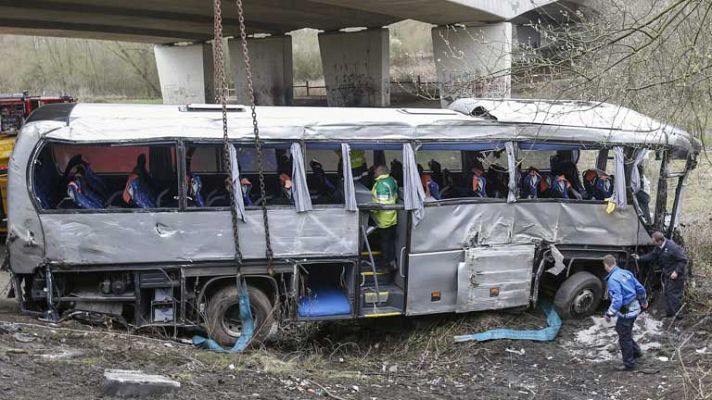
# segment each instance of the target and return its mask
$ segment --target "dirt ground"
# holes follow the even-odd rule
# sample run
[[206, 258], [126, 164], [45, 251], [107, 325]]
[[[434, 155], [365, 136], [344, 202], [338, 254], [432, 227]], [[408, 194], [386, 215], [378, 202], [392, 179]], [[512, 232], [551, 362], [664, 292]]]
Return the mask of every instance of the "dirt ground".
[[[528, 311], [516, 314], [492, 313], [405, 319], [395, 318], [357, 323], [314, 323], [285, 327], [274, 342], [253, 348], [244, 355], [222, 354], [195, 349], [188, 345], [164, 337], [161, 332], [143, 332], [139, 337], [103, 326], [93, 327], [71, 321], [51, 325], [19, 314], [13, 300], [3, 299], [0, 303], [0, 399], [26, 399], [49, 398], [84, 399], [102, 398], [101, 383], [104, 370], [109, 368], [138, 369], [148, 373], [163, 374], [179, 381], [182, 386], [174, 399], [252, 398], [291, 399], [332, 398], [337, 399], [424, 399], [447, 398], [472, 399], [611, 399], [704, 398], [710, 395], [710, 367], [712, 363], [712, 321], [709, 316], [692, 315], [680, 322], [661, 321], [657, 309], [639, 319], [636, 331], [639, 342], [646, 351], [639, 365], [651, 374], [620, 372], [613, 370], [620, 362], [614, 331], [598, 317], [577, 321], [566, 321], [554, 342], [504, 341], [454, 343], [453, 335], [472, 333], [495, 327], [538, 328], [546, 324], [545, 316], [539, 311]], [[6, 285], [0, 283], [0, 295]]]

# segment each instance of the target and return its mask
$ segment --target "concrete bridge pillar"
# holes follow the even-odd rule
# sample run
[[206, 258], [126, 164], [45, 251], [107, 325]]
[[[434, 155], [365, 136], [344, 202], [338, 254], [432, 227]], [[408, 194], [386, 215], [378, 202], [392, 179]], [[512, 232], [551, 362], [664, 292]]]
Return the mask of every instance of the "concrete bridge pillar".
[[433, 50], [441, 100], [444, 106], [457, 98], [466, 97], [511, 97], [512, 38], [512, 23], [506, 22], [478, 26], [441, 26], [432, 28]]
[[[272, 36], [263, 38], [248, 39], [248, 48], [250, 57], [253, 86], [255, 93], [255, 100], [257, 105], [278, 106], [293, 105], [293, 75], [292, 52], [292, 36]], [[235, 83], [237, 100], [238, 104], [248, 104], [248, 88], [241, 42], [238, 38], [229, 40], [229, 51], [232, 71]]]
[[389, 32], [387, 28], [382, 28], [351, 32], [336, 32], [320, 33], [318, 37], [328, 101], [328, 106], [343, 106], [384, 107], [390, 105], [390, 75]]
[[212, 58], [212, 46], [208, 44], [196, 44], [185, 46], [168, 46], [156, 45], [154, 50], [162, 95], [164, 104], [214, 103], [213, 71]]

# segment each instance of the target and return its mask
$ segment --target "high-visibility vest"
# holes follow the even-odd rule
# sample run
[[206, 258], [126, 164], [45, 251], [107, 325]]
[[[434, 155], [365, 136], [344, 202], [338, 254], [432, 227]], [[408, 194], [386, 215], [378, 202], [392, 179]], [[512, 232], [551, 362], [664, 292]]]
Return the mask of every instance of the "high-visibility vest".
[[361, 168], [366, 166], [366, 160], [365, 151], [363, 150], [351, 150], [350, 154], [350, 158], [351, 168], [354, 169]]
[[[375, 182], [371, 191], [374, 203], [388, 205], [392, 205], [396, 204], [398, 195], [398, 189], [395, 181], [390, 175], [387, 174], [376, 177]], [[378, 210], [376, 211], [372, 211], [372, 216], [375, 221], [378, 228], [387, 228], [397, 224], [397, 210]]]

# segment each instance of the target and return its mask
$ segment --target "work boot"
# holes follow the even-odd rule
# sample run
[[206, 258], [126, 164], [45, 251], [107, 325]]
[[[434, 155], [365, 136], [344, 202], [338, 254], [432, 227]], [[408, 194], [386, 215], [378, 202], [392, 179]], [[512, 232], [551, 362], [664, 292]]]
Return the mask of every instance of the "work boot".
[[623, 372], [628, 371], [633, 371], [635, 370], [635, 366], [632, 366], [620, 365], [614, 368], [616, 369], [614, 370]]

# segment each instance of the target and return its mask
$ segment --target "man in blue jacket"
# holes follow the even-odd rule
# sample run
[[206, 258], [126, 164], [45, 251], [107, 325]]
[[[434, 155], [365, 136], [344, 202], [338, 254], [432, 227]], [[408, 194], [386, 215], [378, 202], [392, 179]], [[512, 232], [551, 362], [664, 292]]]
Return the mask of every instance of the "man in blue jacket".
[[611, 303], [605, 314], [606, 321], [610, 321], [612, 317], [617, 317], [616, 328], [619, 338], [619, 344], [623, 359], [623, 366], [618, 369], [624, 371], [630, 371], [635, 369], [635, 359], [642, 355], [641, 349], [633, 339], [633, 327], [636, 319], [640, 312], [648, 307], [647, 298], [645, 289], [632, 273], [617, 266], [615, 257], [607, 254], [603, 259], [604, 266], [607, 273], [606, 279], [608, 288], [608, 292]]
[[666, 304], [666, 317], [673, 317], [682, 318], [681, 309], [688, 259], [683, 249], [671, 240], [667, 239], [661, 232], [654, 232], [652, 235], [652, 243], [655, 247], [653, 251], [645, 255], [638, 257], [637, 254], [632, 256], [643, 262], [653, 262], [661, 267], [664, 292], [664, 296]]

